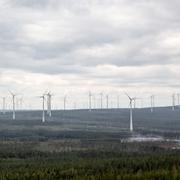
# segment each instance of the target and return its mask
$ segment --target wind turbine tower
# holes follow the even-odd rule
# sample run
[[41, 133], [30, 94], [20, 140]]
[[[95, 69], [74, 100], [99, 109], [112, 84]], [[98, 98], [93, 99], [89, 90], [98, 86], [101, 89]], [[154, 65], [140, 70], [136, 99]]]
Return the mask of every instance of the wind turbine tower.
[[89, 111], [93, 110], [92, 109], [92, 106], [91, 108], [92, 104], [92, 94], [93, 93], [89, 92]]
[[134, 104], [134, 109], [136, 109], [136, 102], [137, 98], [133, 98]]
[[172, 97], [172, 109], [174, 112], [175, 108], [175, 94], [173, 94]]
[[44, 94], [41, 96], [39, 97], [42, 98], [42, 121], [44, 124], [45, 120], [45, 95]]
[[129, 99], [130, 103], [129, 106], [130, 104], [130, 131], [133, 132], [133, 115], [132, 111], [133, 107], [133, 101], [137, 98], [132, 98], [126, 93], [125, 93]]
[[100, 96], [100, 107], [102, 110], [103, 106], [103, 93], [101, 91]]
[[93, 105], [94, 107], [92, 108], [96, 109], [96, 97], [94, 93], [93, 98], [93, 103], [94, 101]]
[[120, 106], [120, 98], [118, 94], [117, 96], [117, 106], [118, 110]]
[[12, 103], [13, 109], [13, 119], [14, 121], [16, 117], [15, 110], [15, 99], [16, 95], [11, 92], [10, 92], [12, 96], [12, 101], [13, 105]]
[[20, 103], [20, 108], [22, 111], [23, 107], [23, 97], [22, 97], [19, 99]]
[[180, 106], [180, 93], [177, 94], [178, 102], [178, 106]]
[[151, 102], [151, 113], [154, 112], [155, 101], [153, 100], [155, 100], [155, 96], [153, 95], [150, 96]]
[[106, 95], [106, 107], [108, 110], [109, 106], [109, 95]]
[[65, 95], [63, 100], [64, 102], [64, 110], [66, 110], [66, 108], [67, 96]]
[[49, 91], [47, 94], [47, 113], [49, 116], [50, 118], [52, 115], [51, 109], [52, 99], [52, 95]]

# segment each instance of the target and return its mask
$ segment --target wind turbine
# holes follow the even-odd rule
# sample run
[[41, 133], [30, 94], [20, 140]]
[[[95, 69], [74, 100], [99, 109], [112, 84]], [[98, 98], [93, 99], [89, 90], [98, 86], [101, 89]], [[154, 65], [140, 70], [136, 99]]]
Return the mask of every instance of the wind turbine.
[[96, 109], [96, 98], [95, 94], [91, 97], [93, 97], [93, 105], [94, 107], [92, 108]]
[[42, 121], [44, 124], [45, 120], [45, 94], [41, 95], [43, 96], [39, 96], [39, 98], [42, 98]]
[[103, 106], [103, 93], [101, 91], [100, 96], [100, 107], [102, 110]]
[[20, 109], [22, 110], [23, 108], [23, 98], [22, 96], [19, 100]]
[[173, 94], [172, 97], [172, 109], [174, 112], [175, 108], [175, 94]]
[[180, 104], [180, 93], [177, 94], [178, 102], [178, 107]]
[[91, 106], [92, 103], [92, 94], [93, 93], [89, 92], [89, 111], [93, 110], [92, 109], [92, 106], [91, 108], [92, 105]]
[[120, 98], [118, 94], [117, 96], [117, 109], [119, 109], [120, 105]]
[[132, 107], [133, 109], [132, 105], [133, 101], [137, 98], [133, 97], [135, 98], [130, 97], [127, 93], [125, 93], [128, 98], [129, 98], [130, 104], [129, 103], [130, 107], [130, 130], [132, 133], [133, 129], [133, 118]]
[[10, 93], [12, 96], [12, 101], [13, 105], [12, 103], [13, 107], [13, 119], [14, 121], [16, 117], [15, 110], [15, 99], [16, 95], [11, 92]]
[[154, 112], [155, 100], [155, 96], [153, 95], [150, 96], [151, 104], [151, 113]]
[[109, 106], [109, 95], [107, 93], [106, 98], [106, 107], [108, 110]]
[[51, 108], [52, 100], [52, 96], [51, 92], [49, 92], [45, 95], [47, 95], [47, 113], [49, 116], [50, 118], [52, 115]]
[[137, 98], [135, 97], [133, 98], [134, 104], [134, 109], [136, 109], [136, 102]]
[[66, 106], [67, 96], [65, 95], [63, 100], [64, 104], [64, 110], [66, 110]]

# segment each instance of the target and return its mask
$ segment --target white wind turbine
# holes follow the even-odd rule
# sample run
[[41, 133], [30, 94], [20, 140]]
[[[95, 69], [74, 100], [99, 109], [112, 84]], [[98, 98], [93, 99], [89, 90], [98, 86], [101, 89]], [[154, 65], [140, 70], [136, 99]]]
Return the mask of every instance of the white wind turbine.
[[64, 110], [66, 110], [66, 105], [67, 99], [67, 95], [65, 95], [63, 99], [64, 106]]
[[101, 91], [100, 96], [100, 107], [102, 110], [103, 106], [103, 93]]
[[95, 94], [91, 97], [93, 97], [93, 109], [96, 109], [96, 98]]
[[109, 95], [107, 93], [106, 98], [106, 107], [108, 110], [109, 106]]
[[144, 100], [145, 99], [141, 98], [141, 108], [144, 108]]
[[43, 96], [39, 96], [39, 98], [42, 98], [42, 121], [44, 124], [45, 120], [45, 94], [41, 95]]
[[137, 98], [133, 97], [135, 98], [130, 97], [127, 93], [125, 93], [128, 98], [129, 98], [130, 104], [129, 103], [130, 107], [130, 130], [132, 133], [133, 129], [133, 118], [132, 107], [133, 109], [132, 105], [133, 101]]
[[173, 94], [172, 97], [172, 109], [174, 112], [175, 108], [175, 94]]
[[16, 94], [13, 94], [11, 91], [10, 93], [12, 96], [12, 101], [13, 115], [13, 119], [14, 121], [16, 117], [15, 108], [15, 100]]
[[178, 98], [177, 102], [178, 100], [178, 107], [180, 104], [180, 93], [177, 94], [177, 100]]
[[143, 108], [143, 103], [144, 105], [143, 98], [139, 97], [135, 97], [133, 98], [134, 104], [134, 109], [136, 109], [137, 105], [137, 103], [136, 103], [138, 99], [141, 104], [141, 106], [139, 107]]
[[120, 98], [118, 94], [117, 96], [117, 109], [119, 109], [120, 105]]
[[51, 112], [52, 108], [51, 110], [52, 106], [52, 96], [51, 92], [49, 92], [45, 95], [47, 95], [47, 113], [49, 116], [50, 118], [52, 115], [52, 110]]
[[23, 110], [23, 98], [22, 96], [19, 100], [20, 109]]
[[22, 97], [20, 98], [16, 98], [16, 108], [17, 110], [21, 110], [22, 109], [22, 105], [23, 101]]
[[150, 101], [151, 105], [151, 113], [154, 112], [155, 100], [155, 95], [151, 95], [150, 97], [151, 103]]
[[19, 110], [19, 100], [20, 99], [16, 98], [16, 110]]
[[92, 109], [92, 94], [93, 93], [89, 92], [89, 111], [93, 110]]

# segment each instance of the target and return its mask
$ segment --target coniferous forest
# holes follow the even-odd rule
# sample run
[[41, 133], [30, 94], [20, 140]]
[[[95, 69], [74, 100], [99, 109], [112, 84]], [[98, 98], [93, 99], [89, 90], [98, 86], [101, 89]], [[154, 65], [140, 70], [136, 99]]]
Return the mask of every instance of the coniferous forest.
[[[33, 180], [40, 179], [44, 180], [49, 179], [78, 179], [89, 179], [93, 180], [98, 179], [103, 179], [107, 180], [116, 179], [122, 180], [145, 179], [161, 179], [165, 180], [180, 179], [180, 145], [179, 140], [180, 136], [179, 127], [174, 125], [169, 126], [168, 115], [156, 122], [156, 116], [159, 118], [158, 114], [143, 121], [143, 118], [133, 122], [136, 123], [134, 132], [130, 132], [124, 125], [126, 120], [117, 123], [116, 119], [122, 112], [116, 115], [108, 122], [109, 117], [104, 115], [102, 119], [97, 119], [99, 112], [91, 112], [91, 115], [85, 116], [81, 119], [82, 113], [72, 112], [67, 112], [67, 114], [60, 114], [59, 117], [65, 118], [46, 121], [43, 125], [38, 116], [29, 116], [28, 112], [17, 112], [17, 120], [13, 121], [8, 119], [9, 113], [0, 118], [0, 179], [4, 180], [9, 179], [13, 179], [22, 180], [26, 179]], [[147, 125], [151, 119], [151, 127], [147, 129]], [[90, 121], [82, 121], [87, 118]], [[152, 127], [157, 125], [157, 129]], [[35, 114], [39, 112], [31, 112]]]

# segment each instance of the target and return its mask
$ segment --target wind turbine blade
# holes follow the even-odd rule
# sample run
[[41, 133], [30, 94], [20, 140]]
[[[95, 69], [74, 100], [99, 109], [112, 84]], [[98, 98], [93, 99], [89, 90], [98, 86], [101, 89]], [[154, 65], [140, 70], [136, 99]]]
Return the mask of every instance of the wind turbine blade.
[[44, 98], [44, 96], [35, 96], [38, 98]]
[[131, 101], [128, 106], [129, 107], [131, 107]]
[[44, 95], [48, 95], [49, 91], [47, 90], [45, 90], [43, 94]]
[[12, 95], [15, 95], [10, 91], [8, 92]]
[[125, 92], [124, 92], [127, 97], [131, 100], [133, 99]]

